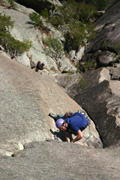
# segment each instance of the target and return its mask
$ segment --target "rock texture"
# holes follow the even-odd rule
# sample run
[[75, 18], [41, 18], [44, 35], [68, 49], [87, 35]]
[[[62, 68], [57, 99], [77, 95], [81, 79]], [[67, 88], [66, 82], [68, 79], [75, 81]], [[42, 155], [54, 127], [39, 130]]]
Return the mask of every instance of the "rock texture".
[[[119, 51], [116, 47], [120, 41], [120, 32], [119, 34], [120, 26], [120, 1], [114, 0], [106, 10], [104, 14], [96, 21], [96, 29], [97, 35], [95, 39], [86, 47], [84, 55], [80, 61], [80, 67], [81, 75], [75, 83], [75, 85], [71, 85], [71, 87], [66, 86], [66, 89], [69, 95], [77, 101], [89, 114], [95, 123], [102, 139], [104, 146], [109, 146], [115, 142], [119, 141], [120, 133], [120, 82], [119, 67], [120, 69]], [[95, 70], [83, 72], [85, 69], [82, 67], [90, 61], [94, 63]]]
[[97, 20], [96, 25], [96, 36], [94, 40], [89, 44], [85, 51], [85, 55], [81, 61], [81, 62], [85, 62], [91, 60], [96, 63], [96, 67], [104, 67], [118, 63], [119, 65], [119, 61], [117, 57], [119, 50], [115, 47], [119, 44], [120, 40], [120, 32], [119, 34], [120, 28], [120, 20], [119, 22], [120, 16], [120, 1], [118, 0], [114, 1], [112, 1], [110, 6], [106, 9], [105, 13]]
[[111, 147], [110, 149], [88, 149], [79, 145], [75, 144], [63, 143], [56, 141], [52, 141], [48, 142], [40, 142], [29, 144], [25, 150], [19, 152], [16, 157], [4, 157], [0, 158], [0, 176], [2, 180], [14, 180], [12, 179], [19, 180], [23, 179], [26, 180], [47, 180], [45, 179], [54, 180], [58, 179], [63, 180], [82, 180], [82, 179], [86, 180], [90, 179], [95, 180], [119, 180], [120, 174], [120, 157], [119, 159], [120, 145], [116, 148]]
[[[11, 17], [11, 20], [14, 21], [14, 27], [10, 32], [14, 38], [21, 41], [25, 40], [30, 41], [32, 42], [32, 46], [29, 51], [22, 54], [21, 56], [15, 57], [15, 59], [21, 63], [27, 65], [25, 66], [30, 66], [30, 60], [27, 55], [32, 56], [32, 61], [36, 63], [37, 62], [40, 60], [45, 62], [47, 70], [53, 73], [59, 71], [65, 71], [63, 70], [75, 72], [77, 70], [76, 69], [73, 64], [71, 64], [70, 60], [63, 55], [61, 58], [57, 59], [57, 63], [56, 60], [56, 59], [49, 56], [45, 53], [45, 48], [43, 44], [42, 39], [44, 36], [46, 37], [45, 33], [44, 33], [39, 30], [35, 28], [31, 21], [28, 15], [36, 11], [32, 10], [34, 9], [25, 8], [25, 7], [18, 4], [16, 10], [12, 9], [5, 8], [4, 6], [0, 6], [0, 13], [4, 14]], [[64, 40], [64, 39], [61, 33], [55, 29], [49, 24], [45, 25], [49, 28], [51, 36], [55, 38], [61, 40], [59, 41]], [[59, 62], [61, 64], [60, 69], [58, 66]]]
[[[54, 81], [50, 76], [45, 73], [41, 71], [40, 73], [35, 72], [29, 68], [17, 62], [0, 55], [0, 105], [1, 109], [0, 120], [1, 118], [0, 124], [1, 128], [0, 133], [0, 145], [1, 143], [0, 154], [11, 155], [15, 150], [19, 149], [23, 149], [23, 145], [26, 143], [36, 141], [42, 141], [48, 139], [54, 139], [54, 132], [58, 133], [53, 120], [47, 115], [51, 112], [58, 114], [63, 114], [69, 111], [75, 112], [82, 108], [64, 92]], [[91, 129], [92, 133], [91, 136], [87, 141], [86, 139], [89, 135], [89, 127], [84, 134], [85, 136], [84, 142], [79, 142], [87, 146], [91, 144], [91, 146], [96, 147], [99, 143], [92, 135], [99, 139], [99, 135], [96, 130], [93, 124], [91, 122]], [[63, 141], [61, 134], [60, 137]]]
[[119, 140], [120, 134], [120, 116], [119, 118], [120, 112], [120, 81], [116, 80], [111, 80], [109, 70], [105, 68], [100, 68], [100, 69], [85, 73], [82, 78], [82, 80], [78, 83], [80, 84], [73, 85], [70, 89], [69, 87], [69, 92], [70, 96], [74, 98], [81, 106], [89, 112], [90, 117], [93, 119], [102, 138], [104, 146], [108, 146], [115, 143]]

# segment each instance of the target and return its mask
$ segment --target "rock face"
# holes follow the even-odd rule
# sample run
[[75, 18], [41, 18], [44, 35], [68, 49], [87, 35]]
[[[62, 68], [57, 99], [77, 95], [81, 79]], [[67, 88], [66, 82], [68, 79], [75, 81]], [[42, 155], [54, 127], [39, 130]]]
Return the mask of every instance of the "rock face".
[[120, 133], [120, 80], [120, 75], [119, 71], [120, 65], [119, 51], [120, 33], [119, 34], [120, 28], [120, 1], [114, 0], [106, 10], [105, 14], [102, 15], [96, 22], [96, 29], [97, 35], [95, 39], [86, 47], [84, 55], [80, 61], [80, 71], [82, 72], [84, 71], [83, 66], [89, 62], [93, 62], [96, 70], [88, 71], [82, 73], [78, 80], [75, 84], [68, 87], [67, 90], [68, 94], [78, 102], [89, 114], [89, 115], [95, 123], [102, 139], [104, 146], [108, 146], [115, 143], [119, 141]]
[[69, 89], [69, 94], [87, 111], [92, 119], [95, 123], [98, 130], [103, 141], [104, 146], [108, 146], [115, 143], [119, 140], [120, 134], [120, 81], [116, 80], [111, 80], [109, 70], [105, 68], [100, 68], [100, 69], [86, 73], [83, 76], [81, 81]]
[[0, 158], [0, 176], [2, 180], [19, 180], [23, 179], [27, 180], [31, 180], [33, 179], [38, 180], [42, 179], [43, 180], [49, 179], [50, 180], [57, 180], [55, 179], [65, 180], [63, 179], [70, 180], [86, 179], [99, 180], [103, 179], [106, 180], [119, 180], [120, 174], [119, 168], [120, 166], [120, 157], [119, 159], [120, 145], [116, 148], [106, 149], [88, 149], [79, 145], [70, 143], [63, 143], [56, 141], [51, 141], [49, 142], [41, 142], [31, 143], [22, 151], [20, 151], [16, 157], [4, 157]]
[[113, 1], [104, 14], [97, 20], [96, 25], [96, 31], [97, 35], [96, 37], [89, 45], [86, 49], [85, 51], [85, 55], [82, 60], [84, 62], [91, 60], [96, 63], [96, 66], [99, 67], [107, 66], [116, 64], [117, 62], [119, 65], [119, 59], [118, 61], [117, 55], [119, 52], [119, 47], [117, 50], [117, 47], [120, 41], [120, 32], [119, 34], [120, 28], [120, 21], [119, 23], [120, 15], [120, 1], [118, 0], [114, 1]]
[[[0, 151], [0, 155], [11, 155], [15, 150], [22, 149], [24, 144], [30, 142], [39, 141], [43, 141], [47, 139], [54, 139], [55, 132], [59, 134], [55, 125], [54, 121], [47, 115], [51, 112], [58, 114], [63, 114], [68, 111], [75, 112], [82, 108], [64, 92], [54, 81], [49, 75], [44, 74], [44, 72], [41, 72], [42, 74], [35, 72], [29, 68], [17, 62], [7, 58], [1, 55], [0, 58], [0, 94], [1, 92], [0, 99], [0, 103], [1, 109], [0, 120], [1, 118], [0, 125], [1, 127], [0, 134], [1, 132], [0, 141], [1, 146]], [[99, 147], [99, 143], [92, 135], [99, 139], [99, 135], [95, 128], [93, 123], [91, 121], [91, 129], [92, 133], [90, 139], [84, 142], [81, 141], [80, 144], [87, 146]], [[87, 138], [89, 134], [89, 128], [84, 132], [85, 138]], [[62, 134], [58, 136], [63, 140]]]
[[[49, 56], [46, 54], [44, 45], [42, 41], [43, 36], [44, 38], [45, 33], [44, 33], [39, 30], [35, 28], [31, 21], [28, 15], [36, 11], [32, 10], [34, 9], [25, 8], [25, 7], [18, 4], [17, 5], [17, 10], [5, 8], [4, 6], [0, 6], [0, 13], [4, 14], [11, 17], [11, 20], [14, 21], [14, 27], [10, 32], [14, 38], [21, 41], [25, 40], [30, 41], [32, 42], [32, 46], [29, 51], [24, 53], [20, 56], [17, 56], [15, 59], [23, 64], [27, 65], [25, 66], [30, 66], [30, 60], [29, 58], [31, 55], [32, 57], [32, 61], [36, 63], [37, 62], [40, 60], [44, 62], [45, 62], [47, 70], [51, 72], [64, 71], [64, 70], [69, 71], [75, 72], [76, 70], [76, 68], [71, 63], [69, 59], [65, 57], [64, 53], [63, 56], [56, 61], [55, 58], [53, 58]], [[63, 37], [61, 33], [55, 29], [49, 24], [48, 23], [47, 27], [49, 27], [52, 38], [53, 37], [60, 40], [63, 40]], [[59, 68], [57, 63], [61, 63], [61, 68], [60, 66]], [[29, 57], [27, 55], [29, 54]]]

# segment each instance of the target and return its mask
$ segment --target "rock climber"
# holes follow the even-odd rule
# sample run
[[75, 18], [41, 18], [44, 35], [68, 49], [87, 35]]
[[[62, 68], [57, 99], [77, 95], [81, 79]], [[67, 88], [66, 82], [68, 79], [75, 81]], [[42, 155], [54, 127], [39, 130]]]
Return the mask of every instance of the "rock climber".
[[35, 64], [32, 59], [32, 55], [30, 56], [27, 52], [28, 59], [29, 57], [31, 69], [34, 69], [35, 67], [35, 71], [38, 72], [38, 70], [43, 70], [45, 68], [46, 70], [48, 69], [46, 68], [45, 67], [45, 64], [46, 63], [39, 61]]
[[38, 72], [38, 70], [43, 70], [45, 65], [45, 63], [40, 61], [39, 60], [35, 66], [35, 71]]
[[72, 142], [74, 143], [75, 142], [79, 140], [83, 137], [82, 131], [87, 127], [89, 123], [87, 118], [81, 113], [79, 112], [75, 112], [77, 113], [72, 114], [70, 117], [65, 119], [61, 118], [56, 121], [56, 125], [58, 129], [59, 128], [61, 130], [65, 131], [65, 134], [67, 142], [70, 142], [69, 136], [69, 132], [71, 135], [72, 133], [76, 135], [77, 135], [76, 138], [71, 141]]

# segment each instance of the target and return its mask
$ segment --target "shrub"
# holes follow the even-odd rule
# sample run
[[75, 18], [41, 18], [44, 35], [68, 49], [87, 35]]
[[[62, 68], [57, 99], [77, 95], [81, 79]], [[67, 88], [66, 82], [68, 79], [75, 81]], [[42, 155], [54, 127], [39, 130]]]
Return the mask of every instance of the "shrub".
[[49, 12], [46, 8], [45, 10], [41, 11], [40, 15], [43, 17], [47, 19], [48, 17], [49, 19]]
[[64, 23], [64, 22], [63, 18], [59, 15], [55, 15], [53, 16], [49, 19], [49, 20], [52, 25], [56, 28], [60, 25], [63, 25]]
[[38, 14], [34, 12], [30, 14], [29, 15], [30, 19], [34, 22], [34, 26], [38, 28], [42, 27], [43, 25], [43, 23], [41, 19], [40, 18], [40, 14]]
[[16, 6], [13, 0], [8, 0], [9, 4], [10, 4], [9, 8], [16, 9]]
[[65, 47], [67, 51], [74, 50], [78, 51], [80, 45], [85, 45], [85, 42], [86, 40], [89, 41], [93, 38], [95, 37], [95, 33], [94, 28], [92, 24], [88, 24], [86, 25], [83, 23], [79, 22], [75, 23], [77, 22], [74, 22], [70, 24], [68, 29], [69, 29], [65, 35]]
[[[63, 24], [64, 21], [64, 24], [70, 24], [71, 22], [71, 20], [79, 21], [83, 22], [87, 23], [85, 22], [90, 22], [93, 17], [94, 19], [94, 17], [96, 13], [96, 8], [94, 6], [83, 3], [79, 3], [73, 0], [69, 0], [65, 2], [63, 6], [64, 7], [60, 7], [57, 9], [61, 18], [59, 18], [59, 21], [62, 22], [61, 24]], [[52, 24], [52, 21], [51, 22]]]
[[11, 18], [8, 16], [4, 15], [3, 16], [1, 12], [0, 15], [0, 33], [3, 32], [9, 32], [9, 30], [11, 27], [12, 29], [14, 25], [14, 21], [11, 21]]
[[5, 15], [2, 15], [0, 12], [0, 44], [4, 47], [5, 51], [11, 55], [11, 57], [13, 57], [17, 55], [19, 55], [25, 51], [27, 51], [31, 46], [31, 42], [29, 41], [25, 41], [25, 40], [22, 42], [18, 40], [17, 40], [13, 37], [11, 35], [9, 31], [9, 29], [13, 27], [14, 23], [15, 22], [11, 21], [11, 18]]
[[89, 61], [85, 62], [84, 67], [85, 71], [87, 71], [95, 68], [95, 65], [93, 61], [87, 60]]
[[48, 37], [49, 38], [44, 38], [43, 41], [44, 44], [48, 46], [48, 48], [45, 48], [46, 53], [49, 55], [50, 55], [56, 59], [62, 56], [63, 52], [63, 47], [59, 40], [54, 38]]
[[[60, 7], [56, 10], [58, 11], [58, 15], [54, 16], [50, 16], [49, 21], [56, 27], [58, 27], [60, 25], [67, 25], [65, 28], [65, 32], [63, 29], [65, 40], [65, 48], [67, 52], [73, 49], [77, 51], [78, 50], [80, 45], [85, 45], [84, 41], [88, 41], [88, 42], [95, 37], [95, 33], [93, 24], [90, 20], [94, 18], [96, 12], [96, 8], [90, 5], [86, 4], [82, 4], [77, 2], [73, 0], [67, 0], [63, 5], [63, 7]], [[64, 26], [62, 26], [63, 28], [64, 30]]]
[[63, 19], [64, 19], [64, 22], [65, 24], [69, 24], [70, 23], [72, 19], [79, 20], [78, 11], [78, 7], [79, 3], [78, 3], [73, 0], [68, 0], [70, 1], [66, 1], [63, 6], [64, 7], [59, 8], [61, 14]]
[[41, 18], [41, 15], [34, 12], [30, 14], [29, 15], [29, 16], [32, 21], [33, 23], [34, 21], [34, 26], [39, 29], [47, 33], [49, 33], [49, 28], [43, 24], [43, 22]]
[[81, 22], [87, 23], [88, 22], [89, 23], [93, 18], [94, 20], [95, 15], [97, 11], [95, 7], [87, 4], [82, 3], [84, 4], [80, 4], [78, 9], [79, 19]]
[[10, 54], [11, 57], [14, 57], [21, 54], [26, 51], [30, 49], [29, 48], [31, 47], [31, 42], [29, 41], [24, 40], [23, 42], [20, 41], [15, 39], [15, 38], [10, 35], [10, 33], [1, 33], [0, 36], [0, 44], [4, 47], [6, 52]]
[[110, 0], [85, 0], [85, 2], [94, 6], [99, 10], [104, 10], [110, 2]]

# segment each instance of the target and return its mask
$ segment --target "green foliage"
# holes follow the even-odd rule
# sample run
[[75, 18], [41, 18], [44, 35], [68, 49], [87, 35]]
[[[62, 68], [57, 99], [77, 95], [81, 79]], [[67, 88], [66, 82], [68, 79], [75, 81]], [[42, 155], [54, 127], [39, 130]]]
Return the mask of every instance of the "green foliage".
[[29, 41], [25, 41], [25, 40], [22, 42], [18, 40], [14, 39], [15, 38], [11, 36], [10, 33], [1, 33], [0, 36], [0, 44], [4, 47], [6, 52], [7, 52], [12, 56], [10, 57], [16, 56], [21, 54], [25, 51], [29, 50], [29, 49], [31, 46], [31, 42]]
[[10, 7], [8, 8], [16, 9], [16, 6], [13, 0], [8, 0], [8, 1], [10, 5]]
[[57, 58], [61, 57], [63, 53], [63, 47], [59, 40], [54, 38], [48, 37], [49, 38], [44, 38], [43, 41], [44, 44], [48, 46], [49, 47], [45, 48], [47, 54], [50, 55], [56, 59]]
[[4, 15], [3, 16], [1, 12], [0, 14], [0, 33], [3, 32], [8, 32], [10, 28], [13, 28], [14, 23], [15, 22], [10, 20], [12, 19], [8, 16]]
[[[41, 15], [34, 12], [30, 14], [29, 15], [29, 16], [32, 21], [33, 23], [34, 21], [34, 26], [39, 29], [45, 32], [46, 32], [46, 35], [49, 31], [48, 27], [44, 25], [42, 19], [41, 20]], [[46, 12], [46, 11], [44, 11], [43, 14], [45, 16], [44, 12], [45, 14]], [[47, 16], [48, 15], [46, 15], [46, 16]]]
[[78, 9], [78, 3], [77, 2], [73, 0], [68, 0], [70, 1], [66, 1], [63, 6], [64, 7], [59, 8], [60, 13], [62, 18], [63, 18], [64, 22], [64, 24], [68, 24], [72, 22], [71, 21], [72, 19], [79, 20]]
[[86, 87], [87, 87], [88, 83], [88, 79], [84, 79], [83, 81], [82, 77], [80, 77], [79, 81], [78, 85], [79, 84], [80, 89], [82, 89]]
[[85, 2], [94, 6], [98, 9], [96, 10], [104, 10], [110, 2], [110, 0], [85, 0]]
[[95, 65], [93, 61], [87, 60], [89, 61], [85, 62], [84, 67], [85, 71], [87, 71], [95, 68]]
[[108, 47], [108, 42], [109, 41], [105, 40], [102, 45], [102, 48], [107, 49]]
[[71, 49], [78, 51], [80, 45], [85, 45], [85, 42], [86, 40], [89, 41], [93, 38], [95, 37], [95, 32], [92, 24], [87, 24], [85, 25], [84, 23], [73, 21], [75, 22], [72, 22], [69, 26], [67, 33], [65, 35], [65, 47], [67, 50], [68, 51], [73, 50]]
[[49, 17], [49, 13], [48, 10], [44, 9], [46, 10], [41, 11], [40, 15], [45, 18], [47, 19]]
[[[41, 20], [40, 19], [40, 15], [44, 17], [45, 19], [46, 17], [46, 21], [51, 23], [55, 28], [61, 27], [62, 31], [64, 32], [65, 42], [65, 50], [68, 52], [73, 49], [74, 50], [78, 51], [80, 46], [81, 45], [85, 45], [86, 42], [88, 42], [95, 37], [95, 34], [93, 22], [92, 22], [96, 14], [96, 7], [92, 6], [92, 4], [88, 4], [76, 2], [75, 0], [66, 0], [68, 1], [64, 2], [63, 6], [61, 7], [56, 8], [56, 12], [52, 12], [54, 13], [50, 15], [49, 11], [45, 9], [45, 10], [41, 12], [41, 14], [34, 13], [30, 14], [30, 19], [34, 22], [36, 27], [40, 28], [40, 26], [43, 30], [43, 24]], [[59, 48], [56, 49], [60, 49], [60, 46]]]
[[64, 23], [64, 21], [62, 17], [57, 15], [58, 16], [51, 16], [51, 18], [49, 20], [52, 25], [56, 28], [60, 25], [63, 25]]
[[96, 13], [96, 8], [90, 5], [86, 4], [82, 4], [77, 2], [73, 0], [69, 0], [64, 3], [63, 7], [60, 7], [56, 10], [58, 11], [58, 15], [49, 16], [51, 17], [49, 19], [53, 26], [58, 27], [59, 25], [63, 27], [65, 26], [63, 25], [67, 25], [66, 30], [65, 28], [66, 33], [64, 34], [65, 40], [65, 49], [68, 51], [73, 50], [71, 49], [78, 50], [80, 46], [81, 45], [85, 45], [84, 41], [88, 41], [88, 42], [95, 37], [95, 33], [93, 24], [91, 21], [91, 19], [93, 19]]
[[13, 27], [14, 23], [15, 22], [11, 21], [11, 18], [5, 15], [2, 15], [0, 12], [0, 44], [4, 47], [5, 51], [9, 53], [11, 56], [12, 57], [20, 54], [23, 53], [23, 52], [28, 50], [31, 46], [31, 42], [30, 41], [26, 41], [20, 42], [22, 41], [17, 40], [13, 37], [11, 35], [9, 31], [9, 29]]
[[93, 17], [94, 19], [94, 17], [96, 13], [96, 8], [90, 5], [82, 3], [79, 3], [73, 0], [68, 0], [70, 1], [66, 1], [66, 3], [64, 3], [63, 7], [62, 7], [58, 9], [61, 16], [61, 19], [60, 20], [62, 21], [62, 25], [64, 21], [64, 24], [71, 24], [71, 19], [73, 22], [73, 20], [77, 21], [86, 22], [84, 23], [90, 22]]
[[43, 25], [43, 23], [41, 19], [40, 18], [40, 14], [38, 14], [34, 12], [30, 14], [29, 15], [30, 19], [34, 22], [34, 26], [38, 28], [42, 27]]
[[119, 56], [120, 59], [120, 42], [119, 42], [114, 46], [116, 47], [114, 47], [117, 52]]
[[88, 23], [93, 19], [94, 19], [96, 12], [97, 12], [95, 7], [87, 4], [82, 3], [84, 4], [80, 4], [78, 9], [79, 19], [81, 22], [87, 23], [88, 21]]

